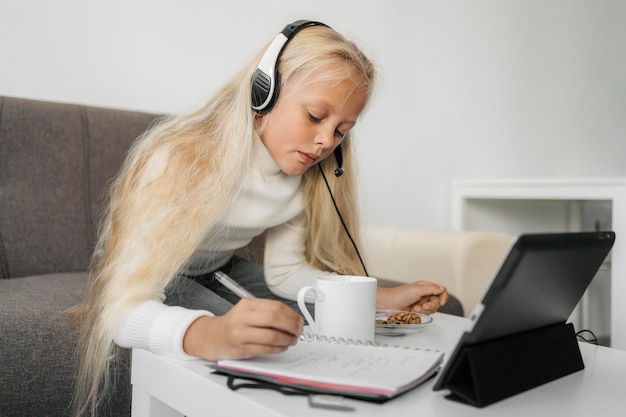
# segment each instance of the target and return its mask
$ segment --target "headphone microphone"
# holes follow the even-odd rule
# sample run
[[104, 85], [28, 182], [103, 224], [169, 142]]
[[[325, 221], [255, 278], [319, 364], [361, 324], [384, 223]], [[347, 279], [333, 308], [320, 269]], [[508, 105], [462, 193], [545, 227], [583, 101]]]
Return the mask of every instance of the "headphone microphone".
[[334, 153], [334, 155], [337, 162], [338, 167], [335, 169], [334, 174], [336, 177], [340, 177], [344, 173], [343, 162], [343, 154], [341, 146], [341, 144], [340, 144], [335, 148]]

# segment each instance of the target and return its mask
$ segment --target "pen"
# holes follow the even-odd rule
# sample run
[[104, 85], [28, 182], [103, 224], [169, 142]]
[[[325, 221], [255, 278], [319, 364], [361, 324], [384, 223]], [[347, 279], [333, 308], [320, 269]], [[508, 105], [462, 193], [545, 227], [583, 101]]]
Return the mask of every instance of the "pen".
[[234, 293], [241, 298], [255, 298], [254, 296], [230, 277], [226, 274], [220, 271], [215, 271], [214, 275], [217, 280], [223, 285]]

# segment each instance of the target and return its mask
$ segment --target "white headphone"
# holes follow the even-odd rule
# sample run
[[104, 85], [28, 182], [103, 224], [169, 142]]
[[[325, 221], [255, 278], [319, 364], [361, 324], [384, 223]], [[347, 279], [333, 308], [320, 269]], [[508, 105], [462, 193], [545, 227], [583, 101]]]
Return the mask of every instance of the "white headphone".
[[252, 79], [251, 90], [251, 99], [252, 107], [258, 114], [264, 114], [270, 111], [274, 105], [279, 94], [280, 86], [280, 75], [277, 70], [278, 60], [282, 52], [288, 41], [294, 37], [299, 31], [307, 27], [314, 26], [328, 26], [320, 22], [305, 20], [298, 20], [286, 26], [274, 39], [261, 59]]

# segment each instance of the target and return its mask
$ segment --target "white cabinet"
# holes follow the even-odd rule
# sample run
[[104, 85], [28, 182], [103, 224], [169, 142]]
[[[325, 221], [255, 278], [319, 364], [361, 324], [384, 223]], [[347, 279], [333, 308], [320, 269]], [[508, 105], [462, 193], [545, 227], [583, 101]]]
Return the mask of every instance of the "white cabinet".
[[[626, 204], [626, 178], [544, 179], [471, 180], [457, 180], [452, 183], [451, 208], [451, 227], [456, 230], [478, 230], [504, 232], [513, 234], [528, 233], [593, 230], [597, 228], [604, 230], [610, 229], [616, 232], [616, 241], [609, 259], [599, 273], [607, 278], [608, 289], [605, 301], [610, 303], [609, 313], [611, 346], [626, 351], [626, 301], [626, 252]], [[601, 310], [603, 300], [595, 300], [590, 306], [586, 297], [581, 303], [581, 320], [589, 322], [589, 312]], [[585, 212], [593, 211], [597, 216], [590, 225], [586, 219]]]

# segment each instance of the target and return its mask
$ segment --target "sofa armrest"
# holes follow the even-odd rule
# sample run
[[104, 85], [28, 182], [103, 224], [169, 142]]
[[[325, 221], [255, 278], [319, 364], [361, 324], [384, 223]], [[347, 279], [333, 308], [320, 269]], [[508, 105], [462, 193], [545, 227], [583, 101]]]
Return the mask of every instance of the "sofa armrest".
[[495, 274], [512, 242], [512, 236], [504, 234], [466, 231], [433, 231], [411, 228], [370, 225], [366, 225], [363, 230], [363, 255], [370, 275], [379, 278], [399, 283], [406, 283], [422, 279], [432, 281], [443, 285], [461, 301], [466, 315], [470, 314], [474, 306]]

